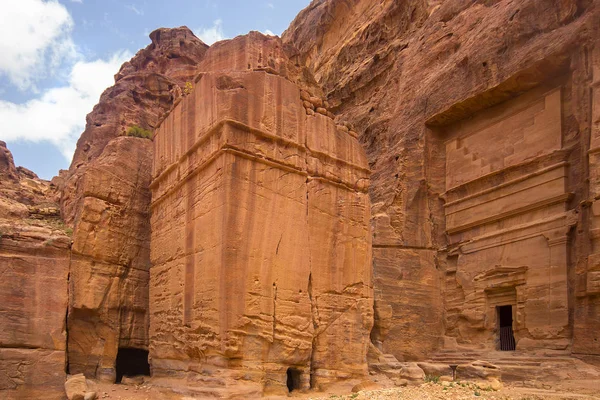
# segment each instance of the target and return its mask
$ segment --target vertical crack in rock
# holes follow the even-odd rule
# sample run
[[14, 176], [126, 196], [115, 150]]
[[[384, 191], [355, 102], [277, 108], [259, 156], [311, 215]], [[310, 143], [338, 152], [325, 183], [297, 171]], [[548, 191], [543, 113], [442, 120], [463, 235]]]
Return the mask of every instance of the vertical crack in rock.
[[[25, 399], [64, 390], [64, 371], [109, 379], [119, 345], [150, 348], [153, 372], [180, 387], [193, 382], [202, 390], [231, 391], [241, 380], [246, 397], [259, 397], [270, 390], [286, 391], [284, 366], [309, 369], [311, 387], [364, 373], [360, 335], [368, 333], [392, 355], [409, 359], [431, 357], [440, 345], [474, 344], [493, 350], [498, 306], [512, 305], [518, 350], [550, 349], [573, 354], [600, 354], [598, 303], [600, 291], [600, 175], [599, 85], [600, 46], [597, 21], [600, 10], [592, 0], [561, 1], [550, 12], [542, 1], [501, 2], [485, 7], [458, 0], [384, 0], [375, 8], [372, 1], [325, 0], [301, 13], [280, 40], [255, 33], [215, 44], [209, 49], [185, 27], [152, 32], [152, 44], [125, 63], [89, 117], [69, 170], [53, 181], [59, 192], [30, 172], [18, 167], [0, 140], [0, 206], [2, 238], [0, 264], [0, 371], [10, 362], [7, 381]], [[330, 213], [334, 197], [341, 204], [359, 188], [356, 178], [368, 175], [373, 172], [365, 204], [373, 200], [373, 237], [377, 248], [358, 240], [368, 214]], [[368, 160], [356, 140], [343, 136], [330, 111], [359, 125]], [[123, 136], [134, 126], [156, 130], [153, 142]], [[377, 292], [377, 330], [368, 326], [366, 302]], [[193, 366], [212, 362], [213, 376], [194, 377]], [[372, 264], [369, 283], [346, 285]], [[64, 229], [47, 223], [63, 221], [76, 231], [71, 240]], [[277, 223], [286, 223], [286, 244], [276, 237]], [[154, 192], [152, 223], [148, 222], [149, 187]], [[264, 342], [270, 329], [280, 333], [276, 344]], [[241, 365], [249, 372], [240, 380], [231, 371]], [[151, 185], [149, 170], [153, 153], [157, 176]], [[250, 276], [257, 276], [256, 291], [246, 291]], [[336, 197], [323, 194], [324, 187], [336, 187]], [[308, 279], [308, 295], [295, 293]], [[287, 59], [287, 45], [293, 46], [294, 60]], [[154, 258], [150, 274], [150, 233]]]
[[283, 236], [283, 231], [278, 242], [276, 249], [276, 256], [279, 253], [279, 249]]
[[277, 285], [274, 281], [273, 286], [273, 310], [272, 331], [272, 339], [273, 343], [275, 341], [276, 323], [276, 317], [277, 297]]
[[[313, 388], [315, 383], [314, 380], [314, 357], [316, 345], [318, 324], [318, 310], [316, 300], [313, 296], [312, 267], [311, 241], [310, 232], [310, 227], [307, 227], [308, 245], [309, 250], [308, 254], [309, 270], [308, 285], [307, 289], [311, 307], [311, 315], [313, 327], [313, 337], [311, 342], [310, 361], [309, 369], [310, 373], [310, 387]], [[309, 216], [309, 186], [310, 178], [307, 177], [306, 182], [306, 220], [308, 226]]]
[[[65, 373], [68, 374], [70, 373], [69, 366], [69, 327], [68, 323], [69, 315], [69, 301], [66, 305], [65, 316], [64, 326], [65, 332]], [[67, 299], [69, 299], [70, 293], [70, 271], [67, 274]], [[69, 266], [70, 262], [71, 254], [69, 254]]]
[[313, 297], [312, 278], [312, 273], [309, 273], [308, 286], [308, 295], [310, 300], [311, 308], [311, 312], [313, 327], [313, 335], [311, 347], [310, 362], [310, 387], [313, 388], [314, 386], [314, 356], [316, 344], [318, 324], [317, 320], [318, 316], [318, 311], [316, 301]]

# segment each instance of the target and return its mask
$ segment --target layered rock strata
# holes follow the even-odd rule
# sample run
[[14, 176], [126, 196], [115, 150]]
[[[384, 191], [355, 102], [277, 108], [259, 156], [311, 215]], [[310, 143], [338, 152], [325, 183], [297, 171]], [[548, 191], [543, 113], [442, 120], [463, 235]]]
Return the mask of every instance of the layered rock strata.
[[49, 182], [38, 179], [32, 172], [20, 167], [16, 169], [13, 159], [4, 142], [0, 142], [0, 390], [0, 398], [39, 398], [62, 399], [66, 363], [66, 326], [67, 288], [71, 241], [68, 230], [59, 219], [59, 205], [54, 201], [56, 189]]
[[[50, 183], [15, 165], [3, 142], [0, 146], [0, 327], [0, 396], [4, 398], [61, 398], [66, 370], [113, 381], [119, 348], [149, 349], [155, 383], [202, 396], [253, 397], [327, 385], [336, 380], [364, 376], [368, 349], [373, 370], [400, 381], [438, 371], [439, 365], [404, 363], [431, 357], [447, 365], [466, 353], [480, 359], [502, 345], [503, 319], [508, 319], [517, 351], [580, 356], [600, 363], [599, 158], [600, 150], [600, 8], [591, 0], [508, 1], [416, 0], [318, 0], [302, 11], [281, 40], [254, 33], [207, 47], [186, 28], [160, 29], [151, 34], [152, 43], [124, 65], [89, 117], [70, 169]], [[153, 130], [159, 126], [155, 141], [125, 136], [131, 126]], [[468, 359], [474, 373], [493, 369], [484, 363]], [[560, 365], [581, 375], [581, 364], [568, 359]], [[493, 372], [519, 378], [520, 367]]]
[[115, 380], [115, 361], [119, 348], [148, 349], [148, 287], [150, 259], [150, 222], [149, 218], [152, 145], [150, 140], [126, 136], [129, 128], [136, 126], [152, 131], [162, 117], [182, 95], [186, 82], [192, 81], [198, 64], [208, 47], [193, 35], [189, 29], [184, 27], [175, 29], [160, 29], [150, 33], [152, 43], [123, 65], [115, 78], [115, 85], [104, 92], [99, 103], [88, 116], [86, 129], [79, 140], [71, 168], [61, 176], [62, 197], [61, 202], [63, 219], [73, 228], [73, 253], [70, 266], [70, 286], [68, 328], [69, 336], [69, 368], [71, 373], [84, 373], [89, 377], [98, 377], [111, 381]]
[[[589, 146], [584, 147], [588, 154], [587, 165], [583, 165], [589, 184], [585, 194], [581, 219], [584, 229], [582, 233], [583, 238], [575, 276], [576, 292], [574, 323], [573, 331], [574, 335], [573, 351], [584, 356], [589, 355], [596, 356], [591, 359], [600, 366], [600, 172], [600, 40], [596, 40], [593, 49], [588, 49], [579, 53], [579, 60], [582, 69], [586, 72], [581, 78], [588, 86], [582, 85], [579, 95], [589, 108], [589, 114], [585, 113], [586, 121], [585, 127], [589, 133]], [[599, 22], [596, 27], [600, 30]]]
[[306, 113], [299, 85], [306, 81], [285, 56], [280, 39], [255, 33], [211, 46], [204, 59], [192, 93], [184, 98], [156, 131], [153, 180], [150, 303], [150, 354], [155, 382], [184, 387], [197, 394], [248, 398], [269, 393], [286, 394], [289, 377], [295, 389], [306, 389], [365, 374], [368, 343], [373, 320], [370, 262], [369, 201], [367, 193], [369, 172], [364, 153], [355, 138], [339, 128], [325, 113]]
[[589, 1], [446, 1], [424, 0], [379, 2], [330, 0], [313, 2], [301, 12], [282, 37], [285, 43], [298, 49], [298, 61], [312, 70], [334, 113], [357, 126], [373, 172], [370, 193], [372, 204], [375, 325], [371, 339], [385, 353], [392, 353], [399, 359], [422, 359], [441, 347], [496, 350], [500, 345], [499, 306], [510, 306], [517, 350], [558, 350], [580, 354], [599, 354], [596, 243], [596, 186], [597, 73], [598, 2]]

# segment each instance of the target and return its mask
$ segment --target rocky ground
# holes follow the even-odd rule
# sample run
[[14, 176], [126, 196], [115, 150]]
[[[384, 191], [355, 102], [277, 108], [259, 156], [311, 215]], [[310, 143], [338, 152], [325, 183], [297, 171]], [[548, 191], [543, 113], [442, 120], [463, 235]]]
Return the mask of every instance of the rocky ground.
[[315, 397], [312, 399], [363, 400], [385, 400], [392, 399], [397, 400], [420, 399], [424, 400], [443, 399], [451, 399], [455, 400], [470, 399], [521, 400], [560, 399], [600, 399], [600, 394], [597, 396], [586, 394], [560, 392], [552, 390], [540, 389], [528, 389], [509, 386], [497, 391], [482, 389], [475, 384], [471, 383], [456, 384], [449, 386], [443, 386], [439, 384], [428, 383], [418, 386], [410, 386], [402, 388], [397, 388], [358, 392], [348, 395], [331, 395], [323, 397]]
[[[448, 399], [456, 400], [469, 399], [518, 400], [563, 399], [575, 400], [586, 399], [600, 399], [600, 393], [595, 382], [578, 382], [572, 389], [566, 382], [549, 389], [511, 385], [506, 385], [498, 390], [491, 389], [488, 384], [469, 382], [430, 382], [419, 385], [411, 385], [404, 387], [361, 391], [356, 393], [343, 394], [339, 393], [292, 393], [288, 397], [315, 400], [392, 400], [401, 400], [418, 399], [425, 400]], [[114, 385], [88, 381], [89, 389], [96, 391], [98, 399], [131, 400], [190, 400], [194, 397], [165, 391], [147, 382], [138, 384], [122, 384]]]

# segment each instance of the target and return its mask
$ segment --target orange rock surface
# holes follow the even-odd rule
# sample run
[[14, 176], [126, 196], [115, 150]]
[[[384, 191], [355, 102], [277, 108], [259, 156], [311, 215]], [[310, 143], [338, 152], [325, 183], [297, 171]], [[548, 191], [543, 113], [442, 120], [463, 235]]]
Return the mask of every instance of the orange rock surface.
[[375, 325], [372, 337], [378, 349], [402, 359], [424, 359], [440, 348], [499, 349], [499, 306], [510, 306], [517, 350], [560, 350], [566, 353], [600, 354], [596, 227], [596, 141], [599, 111], [597, 98], [599, 3], [591, 1], [383, 1], [315, 1], [300, 14], [283, 35], [284, 43], [298, 48], [301, 64], [310, 67], [337, 116], [356, 124], [373, 172], [371, 185], [375, 306]]
[[115, 362], [119, 347], [148, 349], [148, 271], [150, 264], [150, 192], [149, 188], [152, 164], [152, 144], [150, 140], [126, 136], [128, 129], [135, 126], [150, 130], [156, 127], [162, 115], [171, 109], [174, 102], [181, 97], [182, 89], [195, 75], [195, 70], [207, 47], [186, 28], [156, 30], [150, 35], [152, 43], [123, 65], [115, 78], [115, 85], [104, 92], [99, 103], [88, 116], [86, 129], [79, 140], [71, 168], [61, 175], [62, 201], [62, 214], [66, 223], [74, 228], [69, 284], [70, 294], [68, 323], [69, 341], [69, 368], [71, 373], [84, 373], [88, 376], [115, 381]]
[[40, 179], [30, 171], [14, 165], [13, 159], [4, 142], [0, 143], [0, 398], [34, 398], [42, 396], [51, 399], [61, 399], [63, 394], [67, 337], [65, 328], [70, 250], [71, 241], [68, 230], [60, 220], [59, 205], [55, 202], [56, 188], [49, 182]]
[[[260, 396], [265, 393], [285, 394], [288, 369], [297, 375], [297, 389], [306, 389], [367, 373], [366, 356], [373, 319], [370, 259], [368, 172], [365, 155], [354, 137], [336, 128], [335, 122], [325, 115], [307, 115], [298, 86], [277, 72], [288, 62], [281, 50], [281, 40], [254, 33], [210, 48], [200, 68], [212, 68], [199, 74], [193, 90], [162, 123], [156, 134], [152, 209], [150, 353], [155, 381], [188, 389], [197, 394]], [[270, 71], [257, 70], [270, 65]]]
[[[531, 376], [551, 382], [600, 378], [600, 372], [581, 360], [600, 366], [600, 33], [600, 3], [592, 0], [406, 0], [315, 0], [297, 16], [281, 39], [254, 32], [207, 47], [185, 27], [153, 31], [150, 45], [125, 63], [88, 118], [70, 168], [48, 183], [15, 163], [3, 141], [0, 145], [0, 398], [62, 398], [66, 372], [114, 382], [119, 349], [149, 351], [153, 385], [189, 395], [248, 398], [288, 394], [289, 389], [325, 389], [338, 382], [359, 388], [373, 384], [366, 375], [387, 386], [421, 382], [426, 375], [448, 375], [448, 364], [459, 364], [464, 377], [525, 381]], [[153, 132], [152, 140], [127, 135], [132, 126]]]

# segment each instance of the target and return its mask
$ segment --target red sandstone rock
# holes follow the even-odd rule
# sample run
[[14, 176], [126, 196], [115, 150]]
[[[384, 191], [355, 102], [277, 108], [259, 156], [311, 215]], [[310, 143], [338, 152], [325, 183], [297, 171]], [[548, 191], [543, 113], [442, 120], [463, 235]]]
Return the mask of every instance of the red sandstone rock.
[[[285, 54], [274, 51], [281, 48], [281, 40], [254, 33], [211, 47], [200, 67], [205, 69], [196, 82], [193, 94], [182, 100], [156, 132], [152, 214], [152, 242], [150, 351], [155, 382], [185, 388], [196, 394], [230, 396], [243, 392], [248, 398], [270, 393], [287, 394], [286, 382], [288, 367], [296, 374], [297, 389], [314, 388], [344, 379], [366, 376], [366, 355], [372, 321], [368, 187], [368, 171], [365, 156], [356, 139], [337, 128], [333, 120], [322, 115], [306, 116], [298, 85], [294, 84]], [[194, 365], [216, 371], [214, 380], [196, 371]], [[247, 64], [262, 67], [261, 60], [273, 71], [246, 69]]]
[[[124, 64], [115, 76], [115, 85], [105, 91], [92, 112], [88, 115], [86, 128], [79, 140], [70, 171], [100, 155], [107, 143], [114, 138], [123, 135], [131, 125], [137, 125], [149, 129], [155, 128], [161, 114], [169, 110], [178, 96], [176, 86], [182, 87], [195, 76], [197, 64], [202, 58], [208, 47], [197, 38], [193, 34], [186, 26], [172, 29], [162, 28], [152, 32], [150, 36], [152, 43], [144, 49], [140, 50], [132, 59]], [[72, 216], [66, 211], [67, 220]]]
[[[600, 202], [600, 90], [600, 13], [597, 2], [587, 0], [510, 1], [412, 0], [407, 1], [327, 0], [314, 2], [295, 19], [282, 41], [256, 32], [206, 48], [187, 28], [161, 29], [151, 33], [152, 44], [124, 65], [89, 116], [71, 167], [49, 183], [24, 168], [16, 168], [4, 143], [0, 141], [0, 275], [0, 335], [0, 398], [62, 398], [66, 344], [65, 313], [68, 305], [69, 370], [112, 380], [118, 347], [150, 348], [155, 384], [183, 387], [199, 395], [250, 396], [285, 392], [287, 367], [301, 389], [365, 375], [368, 348], [371, 371], [396, 379], [422, 380], [424, 373], [445, 372], [453, 351], [490, 351], [498, 346], [499, 306], [509, 306], [517, 350], [600, 355]], [[122, 136], [132, 124], [152, 130], [168, 115], [155, 142]], [[467, 375], [489, 376], [489, 364], [469, 361]], [[74, 229], [73, 246], [59, 217], [56, 186], [60, 188], [62, 217]], [[433, 356], [445, 364], [397, 362], [428, 357], [440, 346], [446, 351]], [[373, 279], [367, 266], [371, 250], [367, 227], [370, 214], [373, 231]], [[570, 361], [559, 365], [595, 376], [584, 364]], [[152, 225], [149, 220], [151, 163], [154, 167]], [[367, 167], [373, 170], [369, 209]], [[567, 375], [548, 373], [551, 379], [566, 379]], [[358, 132], [369, 163], [357, 143]], [[151, 226], [153, 268], [149, 258]]]
[[147, 139], [128, 137], [119, 137], [110, 142], [101, 156], [87, 166], [83, 182], [89, 194], [83, 199], [82, 211], [74, 232], [70, 274], [69, 337], [69, 364], [71, 373], [83, 372], [91, 376], [114, 379], [114, 364], [118, 347], [143, 348], [147, 346], [148, 309], [149, 227], [149, 173], [151, 166], [151, 142]]
[[119, 347], [148, 348], [148, 279], [150, 235], [149, 215], [152, 145], [150, 140], [124, 136], [129, 127], [136, 126], [153, 130], [161, 117], [182, 97], [182, 88], [195, 77], [197, 65], [208, 48], [188, 30], [184, 27], [174, 29], [158, 29], [151, 34], [152, 43], [124, 65], [115, 77], [115, 85], [104, 92], [99, 103], [88, 116], [86, 129], [79, 140], [71, 168], [58, 181], [62, 188], [62, 213], [66, 222], [74, 228], [71, 267], [69, 319], [69, 365], [71, 373], [84, 372], [87, 376], [115, 380], [115, 359]]
[[12, 155], [6, 146], [6, 142], [0, 141], [0, 177], [4, 180], [18, 180], [18, 174], [14, 164], [14, 161]]
[[41, 180], [27, 170], [14, 165], [12, 156], [2, 141], [0, 147], [0, 347], [0, 398], [62, 398], [63, 384], [65, 376], [66, 337], [65, 312], [67, 305], [67, 288], [71, 240], [65, 227], [59, 219], [59, 206], [53, 202], [55, 190], [49, 182]]
[[374, 244], [375, 325], [372, 337], [384, 352], [411, 359], [422, 359], [441, 345], [444, 334], [464, 345], [494, 348], [498, 337], [496, 305], [512, 304], [517, 348], [566, 348], [578, 353], [600, 354], [598, 285], [600, 264], [596, 256], [596, 151], [598, 54], [599, 11], [597, 2], [559, 1], [480, 2], [415, 0], [382, 2], [329, 0], [315, 1], [300, 14], [283, 35], [284, 42], [299, 49], [299, 59], [312, 70], [337, 115], [357, 125], [373, 171], [371, 191]]

